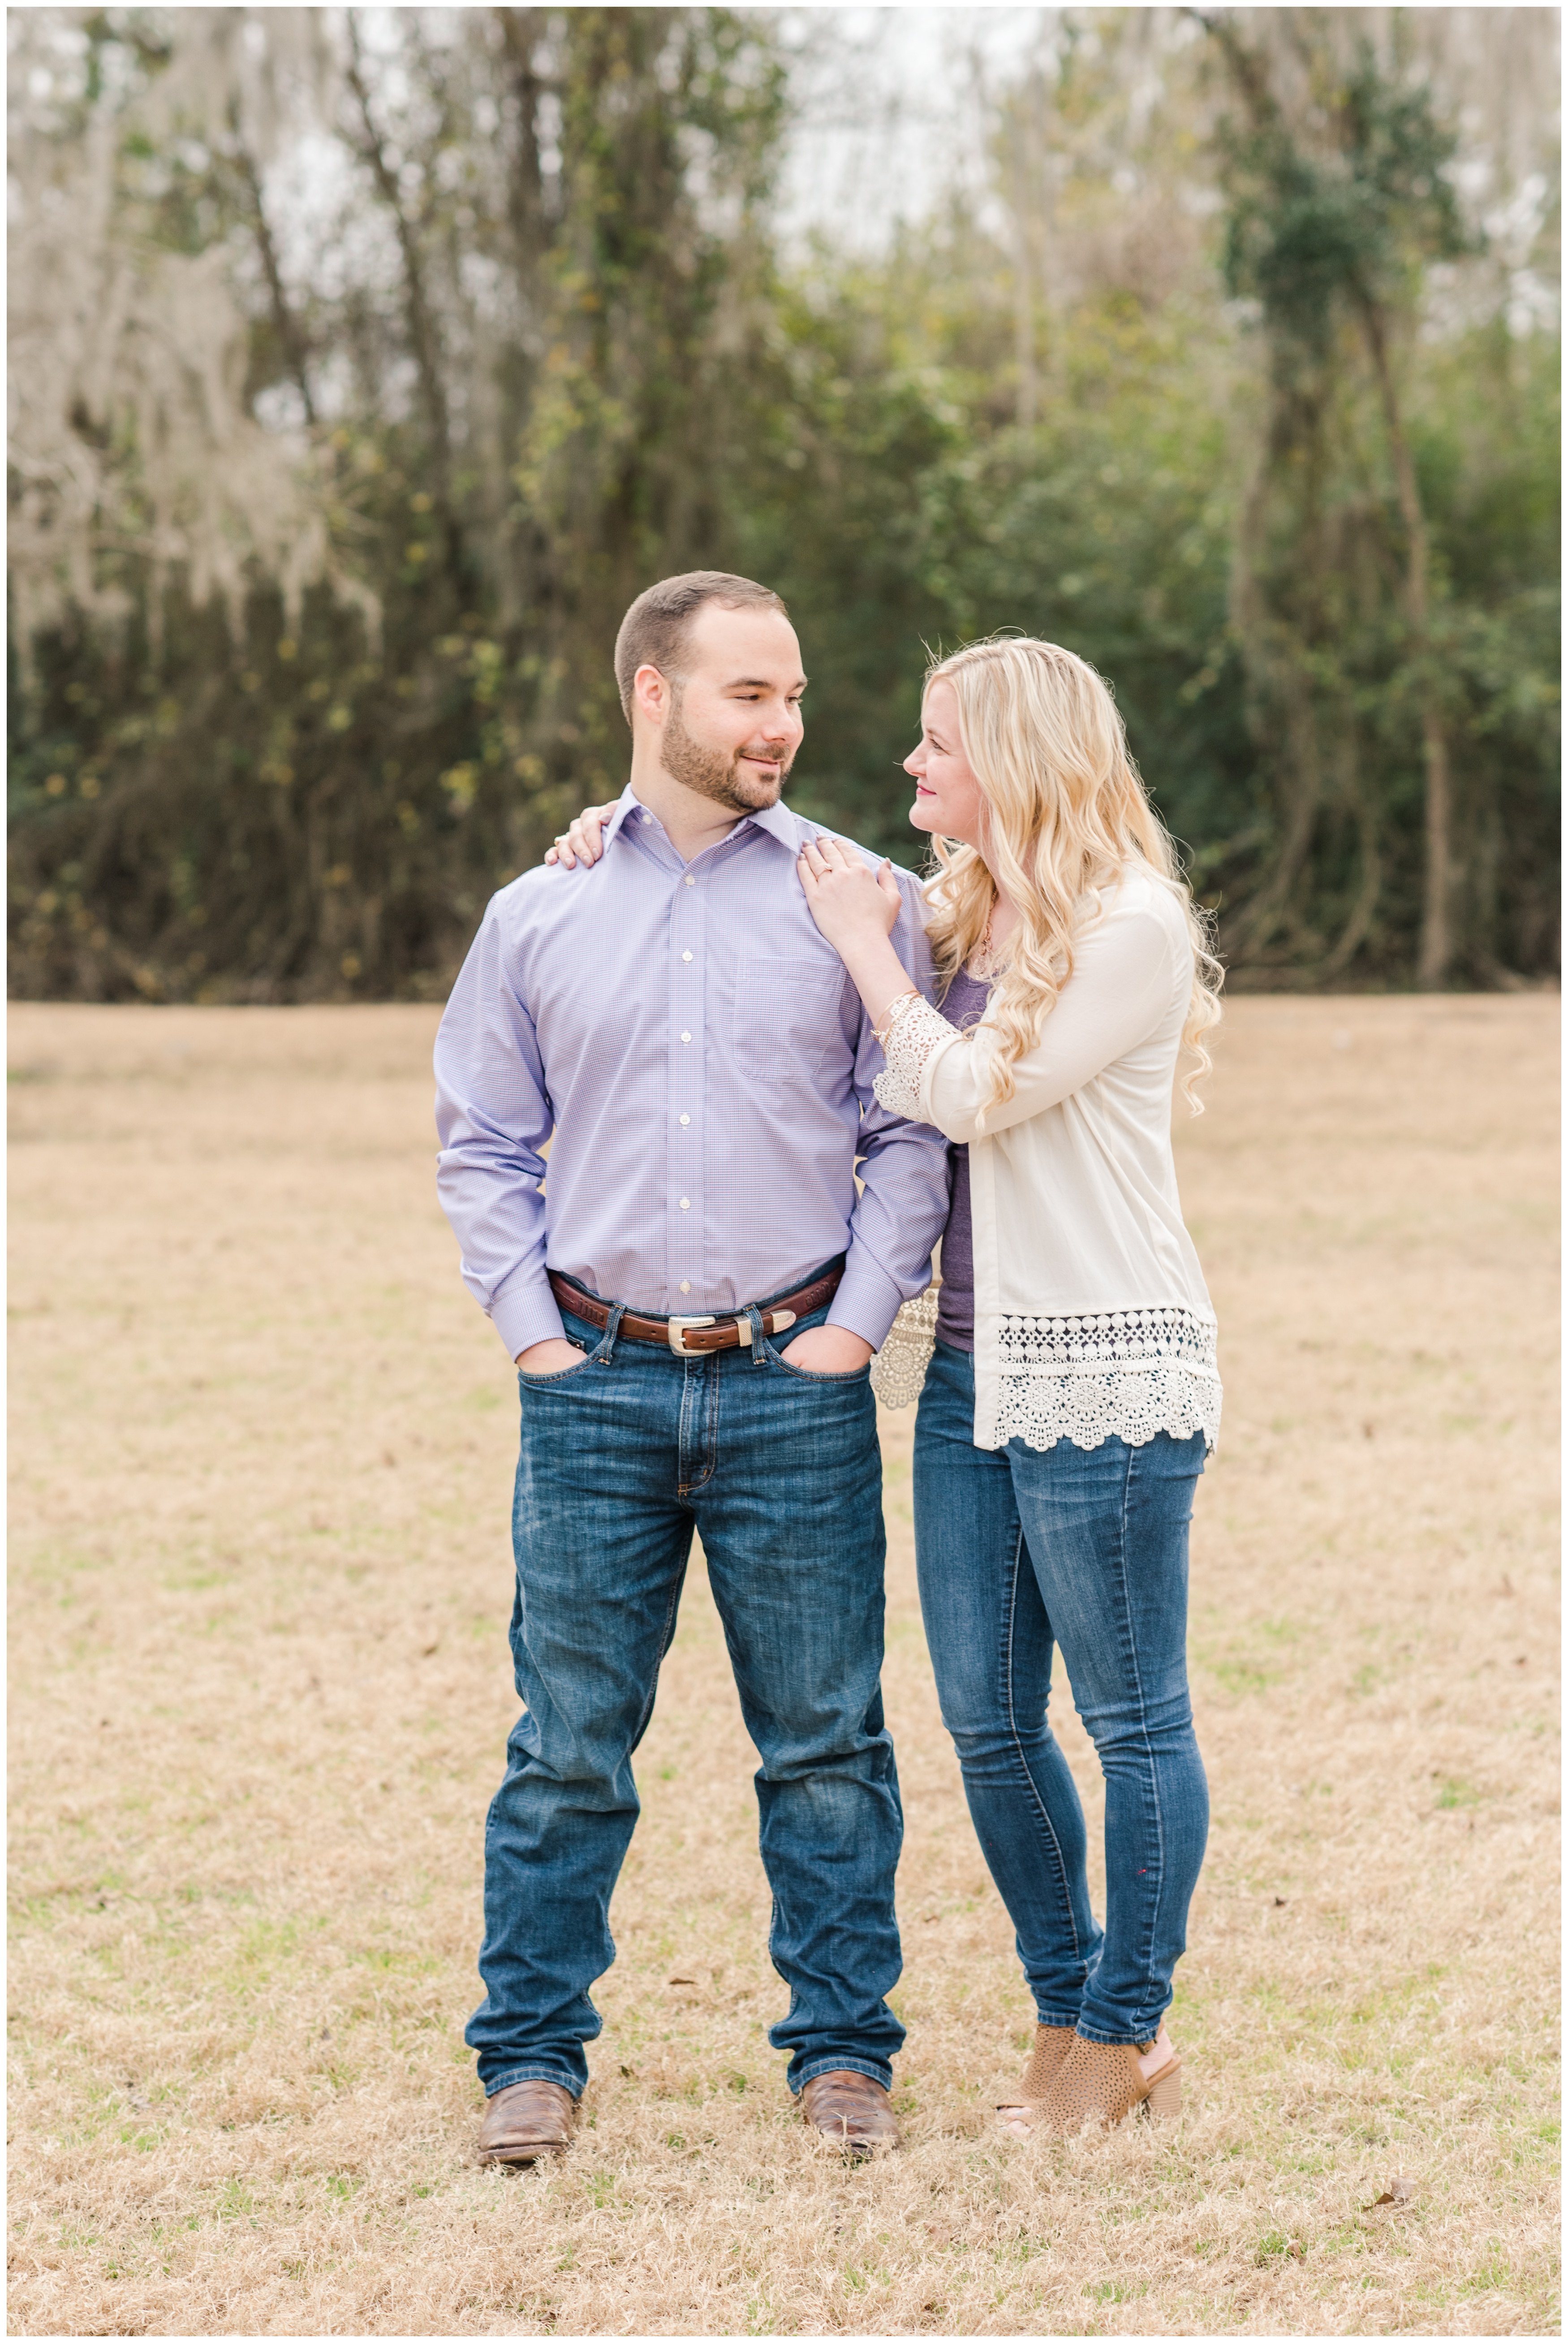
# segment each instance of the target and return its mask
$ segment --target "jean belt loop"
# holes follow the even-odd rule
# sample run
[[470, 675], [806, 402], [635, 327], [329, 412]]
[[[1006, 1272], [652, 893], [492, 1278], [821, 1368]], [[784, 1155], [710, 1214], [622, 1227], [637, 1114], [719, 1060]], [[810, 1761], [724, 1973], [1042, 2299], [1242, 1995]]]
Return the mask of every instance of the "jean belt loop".
[[764, 1347], [766, 1339], [761, 1310], [754, 1304], [749, 1305], [745, 1312], [749, 1327], [751, 1361], [754, 1366], [765, 1365]]
[[627, 1306], [624, 1302], [618, 1302], [610, 1305], [609, 1313], [603, 1338], [602, 1350], [602, 1363], [608, 1364], [612, 1361], [621, 1320]]

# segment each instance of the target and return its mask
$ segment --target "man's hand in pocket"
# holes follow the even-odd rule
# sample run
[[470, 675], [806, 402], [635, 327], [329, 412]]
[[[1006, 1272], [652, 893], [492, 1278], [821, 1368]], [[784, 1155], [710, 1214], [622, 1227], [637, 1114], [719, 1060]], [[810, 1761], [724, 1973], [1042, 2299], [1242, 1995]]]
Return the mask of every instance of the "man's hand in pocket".
[[783, 1361], [802, 1373], [829, 1375], [851, 1373], [867, 1365], [874, 1354], [870, 1344], [845, 1328], [826, 1324], [801, 1333], [779, 1355]]
[[564, 1338], [552, 1338], [531, 1345], [519, 1354], [515, 1363], [519, 1372], [529, 1374], [545, 1375], [558, 1373], [581, 1363], [585, 1353]]

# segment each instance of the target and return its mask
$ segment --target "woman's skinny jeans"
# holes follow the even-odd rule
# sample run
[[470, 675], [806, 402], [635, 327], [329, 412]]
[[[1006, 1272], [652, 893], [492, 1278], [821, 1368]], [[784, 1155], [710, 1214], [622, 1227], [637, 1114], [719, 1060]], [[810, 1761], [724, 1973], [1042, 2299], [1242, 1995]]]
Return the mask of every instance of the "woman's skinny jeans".
[[[1016, 1439], [997, 1452], [973, 1446], [974, 1363], [966, 1353], [938, 1343], [920, 1399], [915, 1446], [914, 1498], [920, 1600], [944, 1719], [960, 1757], [969, 1807], [989, 1868], [1015, 1926], [1017, 1945], [1040, 2022], [1072, 2028], [1096, 2043], [1146, 2045], [1166, 2010], [1208, 1833], [1208, 1785], [1193, 1733], [1185, 1664], [1189, 1522], [1205, 1441], [1161, 1434], [1139, 1447], [1113, 1438], [1087, 1452], [1064, 1440], [1044, 1452]], [[1070, 1770], [1047, 1721], [1053, 1645], [1060, 1645], [1079, 1714], [1097, 1749], [1105, 1780], [1106, 1920], [1102, 1932], [1090, 1910], [1084, 1815]]]

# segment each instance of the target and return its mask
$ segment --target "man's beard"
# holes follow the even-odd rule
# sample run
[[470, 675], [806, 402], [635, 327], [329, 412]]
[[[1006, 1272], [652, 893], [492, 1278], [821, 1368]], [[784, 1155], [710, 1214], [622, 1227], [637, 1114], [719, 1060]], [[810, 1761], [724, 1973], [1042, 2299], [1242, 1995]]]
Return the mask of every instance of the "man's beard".
[[778, 778], [775, 783], [740, 771], [741, 750], [729, 755], [699, 742], [684, 724], [680, 692], [675, 693], [661, 747], [660, 760], [665, 770], [682, 786], [739, 815], [770, 807], [778, 799], [793, 759], [782, 758], [776, 768]]

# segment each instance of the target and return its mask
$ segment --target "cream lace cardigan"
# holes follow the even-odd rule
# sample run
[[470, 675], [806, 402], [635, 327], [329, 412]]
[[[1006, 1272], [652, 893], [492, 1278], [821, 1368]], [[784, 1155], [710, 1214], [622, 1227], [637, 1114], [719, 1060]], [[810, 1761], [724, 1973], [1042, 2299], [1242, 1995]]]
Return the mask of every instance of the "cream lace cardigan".
[[1181, 1219], [1170, 1134], [1173, 1084], [1195, 963], [1179, 900], [1153, 878], [1134, 871], [1102, 898], [1101, 913], [1077, 939], [1072, 973], [1045, 1021], [1036, 1047], [1014, 1064], [1015, 1095], [975, 1125], [990, 1090], [988, 1021], [965, 1036], [922, 1001], [894, 1022], [875, 1094], [890, 1111], [928, 1122], [970, 1148], [975, 1286], [975, 1444], [995, 1450], [1016, 1437], [1040, 1450], [1065, 1439], [1091, 1450], [1112, 1436], [1141, 1445], [1162, 1431], [1181, 1439], [1201, 1429], [1212, 1448], [1221, 1417], [1215, 1322], [1194, 1247]]

